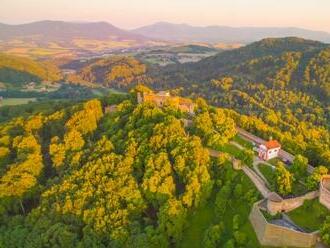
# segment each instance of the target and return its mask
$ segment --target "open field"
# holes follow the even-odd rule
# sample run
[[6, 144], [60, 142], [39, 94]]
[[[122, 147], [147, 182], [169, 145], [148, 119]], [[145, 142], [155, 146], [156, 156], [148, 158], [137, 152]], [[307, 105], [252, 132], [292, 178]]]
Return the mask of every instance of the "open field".
[[260, 171], [266, 179], [269, 184], [270, 190], [275, 190], [275, 172], [273, 168], [265, 164], [261, 163], [258, 166], [258, 167]]
[[307, 231], [314, 231], [319, 230], [326, 216], [330, 214], [330, 211], [325, 207], [319, 203], [319, 199], [318, 198], [309, 201], [305, 201], [304, 205], [288, 213], [289, 217], [298, 225], [303, 228]]
[[0, 107], [3, 106], [10, 106], [26, 104], [32, 102], [36, 101], [36, 98], [7, 98], [3, 99], [0, 103]]

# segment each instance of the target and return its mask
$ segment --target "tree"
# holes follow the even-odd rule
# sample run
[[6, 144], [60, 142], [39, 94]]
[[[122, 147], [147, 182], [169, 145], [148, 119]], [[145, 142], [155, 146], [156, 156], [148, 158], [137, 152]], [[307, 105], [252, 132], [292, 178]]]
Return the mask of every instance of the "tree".
[[216, 212], [218, 216], [222, 216], [225, 214], [226, 208], [229, 202], [229, 197], [231, 193], [231, 189], [230, 184], [225, 184], [220, 190], [217, 194], [216, 197], [215, 205], [216, 207]]
[[234, 234], [235, 241], [238, 243], [236, 244], [243, 245], [246, 243], [247, 240], [247, 237], [245, 233], [240, 231], [235, 231]]
[[199, 136], [203, 138], [205, 144], [210, 147], [218, 147], [224, 145], [230, 139], [236, 135], [236, 129], [234, 121], [230, 117], [226, 116], [225, 112], [221, 109], [212, 110], [207, 107], [205, 107], [203, 103], [201, 103], [202, 107], [200, 107], [202, 110], [194, 116], [194, 127], [195, 133]]
[[181, 240], [181, 237], [186, 220], [186, 216], [187, 214], [186, 210], [180, 201], [173, 199], [169, 199], [168, 202], [161, 207], [158, 215], [159, 219], [159, 229], [163, 232], [170, 238], [172, 238], [177, 242]]
[[240, 227], [241, 222], [240, 224], [241, 221], [240, 220], [240, 215], [236, 214], [235, 216], [234, 214], [233, 221], [233, 228], [234, 230], [238, 230]]
[[170, 162], [166, 153], [161, 153], [150, 156], [145, 166], [146, 172], [143, 178], [142, 187], [144, 191], [147, 198], [155, 205], [161, 204], [174, 195], [175, 186], [174, 181], [172, 175], [172, 166]]
[[241, 149], [238, 155], [239, 159], [241, 159], [242, 162], [251, 167], [252, 167], [254, 158], [254, 152], [251, 150], [247, 149], [243, 149], [242, 151]]
[[9, 164], [9, 160], [10, 150], [6, 147], [1, 147], [0, 145], [0, 172], [2, 168], [2, 166], [3, 166], [7, 164], [8, 162]]
[[316, 167], [313, 172], [309, 177], [308, 175], [307, 181], [307, 185], [308, 189], [313, 190], [315, 190], [319, 188], [319, 184], [321, 180], [322, 177], [328, 173], [328, 169], [327, 168], [323, 166], [318, 166], [320, 167]]
[[304, 157], [301, 155], [296, 155], [294, 159], [293, 163], [290, 168], [291, 172], [294, 174], [295, 178], [299, 180], [300, 179], [306, 176], [307, 174], [308, 159]]
[[281, 162], [280, 161], [277, 165], [276, 170], [276, 186], [279, 193], [283, 195], [287, 195], [292, 192], [292, 187], [293, 177], [291, 173], [286, 169], [284, 164]]
[[241, 184], [237, 184], [235, 187], [234, 191], [234, 195], [236, 199], [238, 199], [242, 196], [243, 190], [243, 188]]
[[214, 80], [216, 79], [211, 80], [211, 85], [215, 87], [216, 88], [221, 89], [223, 91], [228, 91], [232, 88], [234, 80], [230, 77], [224, 77], [218, 80]]
[[324, 243], [328, 244], [329, 246], [330, 244], [330, 216], [327, 216], [327, 217], [320, 230], [321, 237]]
[[214, 248], [218, 247], [219, 242], [224, 228], [223, 223], [219, 223], [221, 224], [211, 226], [204, 232], [203, 241], [203, 247], [210, 248]]

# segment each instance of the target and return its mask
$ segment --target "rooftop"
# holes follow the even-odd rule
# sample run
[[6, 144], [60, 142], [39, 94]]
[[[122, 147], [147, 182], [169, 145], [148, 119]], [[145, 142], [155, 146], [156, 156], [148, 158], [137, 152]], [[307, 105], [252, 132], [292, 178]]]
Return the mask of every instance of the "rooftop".
[[281, 147], [280, 143], [276, 140], [271, 140], [269, 141], [264, 144], [268, 150], [269, 149], [279, 148]]

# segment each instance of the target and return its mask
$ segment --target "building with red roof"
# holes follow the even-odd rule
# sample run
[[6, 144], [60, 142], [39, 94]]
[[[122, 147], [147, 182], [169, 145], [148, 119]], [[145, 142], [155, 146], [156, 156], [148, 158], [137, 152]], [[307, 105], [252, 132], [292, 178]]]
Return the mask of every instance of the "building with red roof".
[[279, 156], [278, 155], [278, 154], [281, 148], [281, 146], [279, 142], [275, 140], [271, 140], [261, 145], [260, 144], [258, 151], [259, 158], [264, 160], [266, 161]]

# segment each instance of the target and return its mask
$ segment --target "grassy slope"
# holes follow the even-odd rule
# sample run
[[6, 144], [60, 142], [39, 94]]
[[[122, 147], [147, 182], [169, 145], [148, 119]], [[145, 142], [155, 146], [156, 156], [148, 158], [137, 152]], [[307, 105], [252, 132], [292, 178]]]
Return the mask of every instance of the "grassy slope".
[[260, 171], [264, 176], [268, 182], [272, 190], [276, 189], [275, 188], [275, 177], [274, 175], [275, 171], [269, 166], [265, 164], [260, 163], [258, 166]]
[[310, 201], [306, 201], [304, 205], [294, 210], [287, 214], [290, 216], [290, 217], [295, 223], [303, 228], [308, 231], [314, 231], [319, 230], [324, 220], [325, 216], [330, 214], [330, 211], [320, 204], [318, 198], [315, 199]]
[[237, 147], [234, 145], [227, 143], [229, 144], [226, 144], [220, 147], [216, 147], [216, 151], [217, 150], [228, 153], [236, 157], [241, 153], [241, 150]]
[[[256, 235], [250, 222], [248, 218], [250, 211], [250, 207], [244, 200], [238, 199], [240, 200], [233, 199], [227, 210], [224, 215], [224, 219], [220, 219], [216, 216], [215, 209], [214, 196], [207, 204], [207, 205], [198, 209], [188, 217], [189, 222], [188, 222], [186, 231], [184, 232], [182, 241], [179, 247], [184, 248], [203, 247], [202, 243], [204, 231], [211, 225], [223, 221], [225, 225], [225, 232], [223, 236], [222, 235], [221, 245], [224, 245], [225, 241], [226, 241], [232, 238], [233, 230], [232, 224], [234, 215], [239, 214], [241, 219], [241, 228], [240, 230], [244, 232], [248, 238], [249, 242], [247, 247], [252, 247], [256, 248], [261, 247], [257, 239]], [[242, 173], [240, 174], [243, 178], [241, 183], [245, 192], [251, 189], [255, 189], [253, 184], [246, 175]]]
[[191, 221], [189, 221], [188, 226], [184, 234], [182, 242], [179, 246], [179, 247], [184, 248], [199, 247], [203, 239], [203, 234], [206, 229], [213, 223], [215, 214], [214, 211], [213, 201], [209, 201], [206, 206], [204, 206], [196, 210], [195, 213], [190, 213], [189, 217], [187, 218]]
[[[273, 190], [275, 190], [276, 184], [275, 169], [274, 171], [270, 166], [261, 163], [261, 164], [258, 165], [259, 169], [264, 176], [267, 180], [270, 185], [270, 189]], [[299, 196], [304, 194], [308, 192], [308, 190], [305, 185], [304, 185], [297, 180], [293, 182], [293, 189], [292, 194], [296, 196]]]
[[233, 139], [233, 141], [237, 142], [237, 143], [246, 148], [252, 150], [253, 148], [253, 147], [252, 143], [244, 139], [238, 135], [236, 135]]

